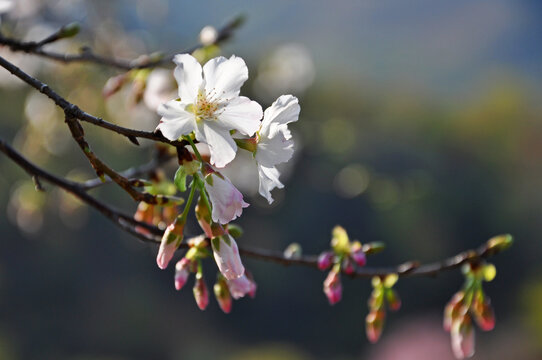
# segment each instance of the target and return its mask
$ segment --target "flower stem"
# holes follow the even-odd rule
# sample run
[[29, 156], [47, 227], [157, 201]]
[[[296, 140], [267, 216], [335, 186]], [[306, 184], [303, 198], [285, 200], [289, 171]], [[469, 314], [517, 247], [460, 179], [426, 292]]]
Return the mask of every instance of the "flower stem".
[[181, 220], [184, 222], [182, 223], [186, 222], [186, 221], [191, 204], [193, 200], [196, 188], [195, 183], [197, 183], [195, 180], [192, 184], [188, 199], [184, 208], [183, 212], [181, 216]]
[[212, 208], [207, 195], [203, 181], [205, 180], [200, 179], [198, 175], [196, 174], [194, 174], [194, 179], [197, 184], [198, 184], [200, 192], [200, 196], [201, 196], [210, 214], [211, 212], [212, 214]]
[[197, 158], [201, 163], [203, 167], [204, 162], [195, 144], [190, 136], [185, 136], [184, 138], [189, 142]]

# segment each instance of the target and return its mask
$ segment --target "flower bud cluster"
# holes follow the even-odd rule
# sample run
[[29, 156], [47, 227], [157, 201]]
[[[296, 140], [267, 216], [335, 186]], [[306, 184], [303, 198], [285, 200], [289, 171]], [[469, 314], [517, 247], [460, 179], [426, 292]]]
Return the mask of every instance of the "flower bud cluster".
[[490, 299], [483, 291], [482, 286], [482, 281], [492, 281], [496, 274], [495, 267], [491, 264], [466, 264], [463, 269], [466, 279], [463, 289], [457, 292], [448, 303], [445, 307], [443, 325], [445, 331], [450, 332], [452, 348], [455, 358], [462, 359], [473, 356], [475, 351], [475, 335], [473, 327], [473, 319], [481, 330], [485, 331], [489, 331], [493, 329], [495, 325], [495, 318]]
[[386, 315], [385, 303], [387, 303], [387, 308], [392, 311], [398, 311], [401, 306], [401, 301], [397, 293], [393, 288], [398, 279], [398, 274], [390, 274], [384, 277], [373, 277], [372, 282], [373, 290], [368, 301], [369, 314], [366, 317], [366, 333], [368, 340], [372, 343], [376, 343], [379, 339], [382, 333]]
[[366, 254], [362, 245], [359, 241], [350, 241], [347, 233], [344, 228], [337, 226], [332, 230], [331, 250], [321, 253], [318, 259], [318, 268], [323, 271], [331, 267], [330, 272], [324, 282], [323, 290], [327, 297], [330, 304], [333, 305], [341, 300], [342, 296], [342, 285], [339, 273], [343, 272], [348, 275], [352, 275], [355, 271], [356, 266], [363, 267], [366, 263]]
[[[191, 273], [195, 273], [195, 281], [193, 289], [194, 298], [198, 306], [201, 310], [205, 310], [209, 303], [209, 291], [204, 276], [202, 264], [202, 260], [211, 256], [209, 240], [204, 235], [192, 238], [187, 241], [189, 248], [184, 257], [177, 262], [175, 266], [175, 271], [174, 282], [176, 290], [181, 290], [186, 284]], [[232, 299], [238, 299], [248, 294], [252, 297], [255, 297], [256, 288], [256, 284], [251, 275], [243, 270], [243, 275], [229, 279], [221, 273], [217, 273], [217, 279], [213, 287], [213, 291], [220, 308], [226, 313], [230, 313], [232, 306]]]

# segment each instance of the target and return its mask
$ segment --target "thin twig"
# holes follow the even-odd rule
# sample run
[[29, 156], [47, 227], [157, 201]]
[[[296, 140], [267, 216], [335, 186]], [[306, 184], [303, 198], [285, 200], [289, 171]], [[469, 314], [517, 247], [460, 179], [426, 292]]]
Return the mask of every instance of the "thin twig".
[[[88, 62], [120, 69], [125, 71], [136, 69], [150, 68], [162, 65], [169, 64], [172, 60], [174, 55], [166, 56], [156, 60], [152, 60], [150, 56], [143, 56], [134, 60], [130, 60], [116, 59], [94, 54], [90, 48], [86, 47], [82, 48], [80, 54], [64, 54], [46, 50], [42, 46], [52, 41], [42, 42], [44, 41], [34, 42], [25, 42], [0, 35], [0, 45], [8, 46], [13, 51], [18, 51], [33, 54], [53, 60], [65, 63], [84, 62]], [[242, 22], [242, 18], [237, 17], [218, 30], [217, 38], [213, 44], [217, 45], [229, 39], [233, 34], [234, 30], [238, 28]], [[199, 44], [181, 51], [181, 53], [191, 53], [205, 45]]]
[[[0, 150], [27, 172], [31, 176], [42, 179], [65, 190], [99, 211], [107, 218], [122, 229], [144, 241], [156, 244], [160, 242], [163, 231], [154, 226], [135, 220], [131, 217], [120, 212], [90, 196], [85, 190], [82, 184], [57, 177], [31, 163], [0, 138]], [[494, 249], [490, 249], [486, 243], [477, 249], [466, 251], [441, 261], [422, 265], [412, 262], [402, 264], [392, 267], [380, 267], [376, 268], [368, 267], [359, 268], [351, 276], [355, 278], [369, 278], [375, 276], [385, 276], [391, 274], [397, 274], [401, 277], [433, 277], [442, 272], [455, 269], [466, 263], [475, 263], [498, 253]], [[241, 247], [238, 249], [242, 255], [256, 259], [278, 263], [284, 265], [298, 265], [318, 268], [316, 255], [305, 255], [295, 259], [285, 257], [281, 252], [262, 249], [252, 249]], [[145, 229], [149, 232], [136, 231], [137, 227]], [[182, 243], [182, 248], [187, 248], [186, 243]]]
[[137, 130], [123, 127], [106, 121], [102, 119], [87, 113], [68, 101], [53, 90], [46, 84], [29, 75], [13, 64], [0, 56], [0, 65], [13, 74], [54, 101], [56, 105], [60, 107], [67, 114], [78, 119], [104, 128], [127, 137], [133, 142], [132, 138], [143, 138], [176, 146], [184, 146], [188, 144], [186, 141], [173, 141], [169, 140], [159, 133]]

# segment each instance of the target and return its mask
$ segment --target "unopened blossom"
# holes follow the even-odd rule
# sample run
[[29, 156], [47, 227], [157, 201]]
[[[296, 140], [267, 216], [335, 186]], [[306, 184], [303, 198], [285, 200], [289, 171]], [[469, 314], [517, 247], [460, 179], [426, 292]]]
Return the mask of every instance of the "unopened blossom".
[[205, 310], [209, 303], [209, 294], [207, 286], [202, 275], [197, 273], [196, 277], [196, 281], [193, 290], [194, 297], [198, 307], [202, 310]]
[[330, 251], [325, 251], [320, 254], [318, 258], [318, 266], [319, 270], [324, 270], [330, 267], [332, 263], [334, 257], [334, 253]]
[[244, 135], [251, 136], [259, 129], [262, 116], [262, 109], [259, 104], [245, 97], [239, 95], [241, 86], [248, 78], [248, 69], [243, 59], [235, 56], [229, 58], [219, 57], [210, 60], [202, 67], [194, 57], [188, 54], [175, 55], [173, 62], [177, 65], [173, 72], [178, 84], [178, 93], [179, 99], [169, 101], [158, 108], [158, 114], [162, 116], [160, 123], [157, 128], [168, 139], [175, 140], [184, 135], [188, 135], [195, 131], [195, 139], [209, 145], [211, 157], [209, 162], [218, 167], [223, 167], [233, 160], [237, 150], [237, 146], [231, 135], [229, 130], [235, 130]]
[[454, 354], [457, 359], [462, 359], [469, 358], [473, 356], [475, 351], [475, 335], [470, 315], [466, 314], [453, 322], [450, 334], [451, 334], [451, 339], [452, 349]]
[[238, 217], [242, 215], [242, 209], [250, 205], [243, 200], [243, 196], [239, 190], [232, 184], [228, 178], [217, 172], [212, 172], [205, 177], [205, 188], [209, 196], [210, 201], [212, 205], [212, 210], [211, 217], [214, 222], [222, 224], [226, 224]]
[[382, 333], [385, 317], [385, 312], [382, 308], [377, 310], [373, 310], [367, 315], [366, 320], [366, 335], [368, 339], [371, 343], [376, 343], [379, 339]]
[[240, 257], [238, 247], [235, 241], [231, 235], [225, 234], [211, 240], [212, 247], [215, 260], [220, 271], [225, 278], [229, 280], [237, 279], [244, 274], [245, 270]]
[[227, 283], [232, 297], [236, 300], [243, 297], [248, 294], [252, 297], [256, 290], [256, 285], [254, 281], [250, 279], [246, 274], [245, 274], [240, 277], [232, 280], [228, 280]]
[[365, 266], [366, 262], [366, 255], [362, 248], [362, 244], [358, 241], [356, 241], [352, 243], [351, 248], [350, 256], [358, 265], [359, 266]]
[[175, 270], [175, 278], [174, 276], [175, 286], [176, 290], [181, 290], [181, 289], [186, 283], [190, 273], [190, 269], [191, 261], [185, 257], [180, 260], [176, 263]]
[[165, 269], [179, 246], [183, 239], [183, 233], [185, 221], [179, 217], [171, 224], [167, 227], [162, 238], [159, 250], [156, 261], [159, 268], [161, 269]]
[[323, 284], [323, 290], [328, 299], [330, 305], [333, 305], [340, 301], [342, 297], [342, 285], [340, 277], [340, 269], [333, 268], [329, 273]]
[[461, 308], [463, 307], [463, 302], [465, 295], [464, 291], [457, 292], [447, 304], [445, 308], [444, 313], [443, 326], [444, 330], [448, 332], [451, 331], [453, 321], [460, 315]]
[[258, 167], [259, 181], [259, 193], [268, 200], [270, 204], [274, 202], [270, 192], [275, 188], [283, 188], [284, 186], [279, 179], [279, 173], [275, 165], [289, 161], [293, 154], [294, 150], [294, 143], [290, 132], [287, 125], [298, 120], [300, 109], [297, 98], [291, 95], [282, 95], [268, 108], [265, 110], [263, 120], [257, 136], [258, 140], [255, 154], [255, 158]]
[[217, 301], [222, 311], [227, 314], [231, 312], [232, 306], [232, 298], [226, 281], [223, 277], [219, 277], [213, 288], [214, 293]]
[[473, 307], [474, 319], [479, 327], [484, 331], [488, 331], [492, 330], [495, 326], [495, 317], [493, 309], [489, 297], [479, 292], [475, 295], [472, 307]]

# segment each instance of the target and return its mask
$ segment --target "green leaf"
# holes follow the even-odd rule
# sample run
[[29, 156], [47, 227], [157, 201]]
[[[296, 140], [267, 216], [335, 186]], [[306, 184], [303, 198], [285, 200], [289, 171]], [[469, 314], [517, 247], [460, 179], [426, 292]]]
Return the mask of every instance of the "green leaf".
[[187, 175], [186, 170], [184, 166], [180, 166], [176, 172], [174, 178], [174, 183], [177, 188], [182, 192], [186, 191], [187, 187], [186, 186], [186, 179]]

